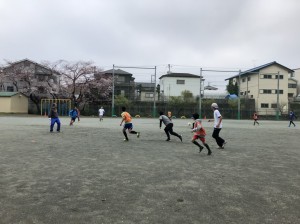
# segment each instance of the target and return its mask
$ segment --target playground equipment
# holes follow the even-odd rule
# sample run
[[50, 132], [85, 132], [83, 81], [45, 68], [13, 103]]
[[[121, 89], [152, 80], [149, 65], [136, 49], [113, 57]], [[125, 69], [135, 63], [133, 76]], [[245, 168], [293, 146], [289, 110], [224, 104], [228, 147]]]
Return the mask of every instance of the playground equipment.
[[43, 115], [47, 116], [50, 112], [51, 108], [54, 102], [57, 106], [57, 109], [59, 116], [68, 116], [71, 109], [71, 100], [69, 99], [42, 99], [41, 102], [41, 113], [42, 117]]

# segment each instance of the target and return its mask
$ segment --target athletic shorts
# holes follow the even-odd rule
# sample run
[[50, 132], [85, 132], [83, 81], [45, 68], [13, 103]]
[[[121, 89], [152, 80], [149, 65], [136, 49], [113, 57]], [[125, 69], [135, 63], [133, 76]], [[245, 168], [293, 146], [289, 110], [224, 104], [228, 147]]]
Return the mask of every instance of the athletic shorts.
[[124, 129], [133, 129], [133, 124], [131, 123], [125, 123], [124, 125]]
[[71, 120], [74, 121], [75, 121], [77, 117], [72, 117]]
[[194, 135], [193, 137], [193, 141], [194, 140], [200, 139], [201, 141], [201, 142], [205, 143], [206, 139], [205, 141], [205, 137], [201, 137], [198, 135]]

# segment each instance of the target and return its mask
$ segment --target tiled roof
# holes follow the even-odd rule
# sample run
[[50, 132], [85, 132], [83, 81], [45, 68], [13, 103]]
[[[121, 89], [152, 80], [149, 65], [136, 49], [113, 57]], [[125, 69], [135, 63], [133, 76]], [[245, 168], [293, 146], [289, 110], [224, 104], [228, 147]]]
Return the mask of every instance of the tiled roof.
[[14, 65], [24, 62], [29, 62], [29, 63], [37, 65], [47, 70], [56, 72], [59, 75], [61, 75], [58, 71], [54, 71], [56, 70], [50, 68], [45, 65], [40, 64], [36, 62], [30, 60], [26, 58], [25, 59], [17, 61], [3, 67], [3, 71], [4, 70]]
[[200, 78], [200, 76], [191, 74], [189, 73], [170, 73], [168, 74], [162, 75], [159, 79], [163, 78], [164, 77], [173, 77], [188, 78]]
[[245, 71], [240, 73], [240, 74], [235, 75], [229, 78], [225, 79], [225, 81], [230, 79], [234, 78], [248, 74], [255, 73], [260, 72], [258, 71], [264, 68], [268, 67], [272, 65], [277, 65], [289, 71], [290, 72], [294, 72], [294, 70], [288, 68], [280, 64], [275, 61], [271, 62], [251, 69]]
[[17, 92], [0, 92], [0, 97], [10, 97], [15, 95], [19, 93]]
[[[120, 69], [114, 69], [114, 74], [119, 74], [128, 75], [132, 75], [132, 74]], [[113, 69], [111, 69], [106, 71], [100, 72], [103, 74], [112, 74], [113, 73]]]

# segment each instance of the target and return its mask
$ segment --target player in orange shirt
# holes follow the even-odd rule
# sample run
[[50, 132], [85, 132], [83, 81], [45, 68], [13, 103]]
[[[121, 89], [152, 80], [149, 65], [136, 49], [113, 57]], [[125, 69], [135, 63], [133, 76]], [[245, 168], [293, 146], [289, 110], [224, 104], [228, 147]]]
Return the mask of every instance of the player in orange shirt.
[[126, 108], [124, 107], [122, 107], [122, 112], [121, 117], [122, 115], [122, 120], [120, 124], [121, 127], [123, 122], [125, 123], [123, 129], [123, 133], [125, 137], [124, 141], [128, 141], [129, 140], [126, 132], [126, 129], [128, 129], [128, 132], [131, 134], [136, 134], [139, 139], [140, 135], [140, 132], [137, 132], [132, 130], [133, 128], [132, 119], [131, 115], [127, 112], [126, 113]]
[[192, 139], [192, 143], [198, 146], [199, 148], [199, 154], [202, 151], [204, 147], [199, 144], [196, 140], [199, 138], [203, 144], [207, 149], [208, 150], [208, 154], [206, 155], [210, 155], [212, 154], [212, 150], [211, 152], [210, 148], [206, 142], [205, 138], [206, 134], [206, 132], [201, 123], [201, 120], [199, 119], [199, 115], [198, 113], [194, 113], [192, 116], [194, 121], [195, 121], [193, 125], [192, 131], [194, 134]]

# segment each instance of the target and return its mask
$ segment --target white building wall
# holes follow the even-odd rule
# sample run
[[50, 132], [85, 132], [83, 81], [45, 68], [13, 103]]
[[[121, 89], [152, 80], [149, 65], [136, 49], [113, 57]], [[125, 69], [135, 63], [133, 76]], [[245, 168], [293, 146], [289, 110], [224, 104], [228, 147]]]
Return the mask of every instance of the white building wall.
[[294, 69], [294, 72], [295, 70], [293, 78], [297, 80], [298, 81], [297, 94], [298, 96], [300, 93], [300, 68]]
[[[288, 111], [288, 93], [292, 91], [288, 88], [289, 78], [291, 75], [288, 71], [278, 66], [274, 65], [269, 67], [262, 69], [256, 74], [249, 74], [250, 79], [249, 81], [246, 75], [241, 77], [240, 93], [242, 93], [244, 97], [248, 94], [248, 98], [254, 98], [256, 102], [256, 109], [261, 115], [266, 114], [276, 114], [276, 108], [272, 108], [272, 104], [277, 104], [277, 94], [276, 92], [278, 88], [278, 80], [275, 78], [279, 71], [279, 75], [283, 75], [283, 79], [279, 79], [279, 90], [283, 90], [283, 94], [279, 94], [279, 103], [280, 107]], [[272, 79], [266, 79], [262, 77], [265, 75], [272, 75]], [[271, 90], [271, 93], [263, 93], [263, 90]], [[268, 104], [268, 108], [262, 108], [262, 104]], [[238, 81], [238, 78], [234, 79], [233, 78], [233, 82]]]
[[[189, 91], [193, 94], [194, 97], [199, 96], [200, 92], [200, 78], [191, 78], [183, 77], [185, 78], [177, 77], [164, 77], [160, 79], [160, 84], [161, 92], [162, 90], [164, 95], [167, 99], [171, 96], [181, 96], [182, 91], [188, 90]], [[185, 80], [185, 83], [183, 84], [177, 84], [177, 80]], [[203, 90], [203, 85], [202, 88]]]

